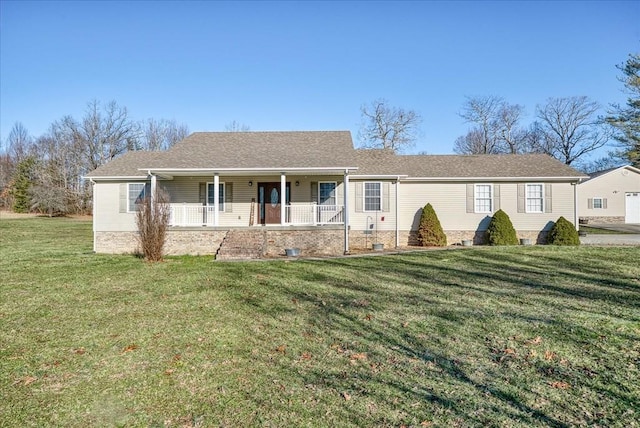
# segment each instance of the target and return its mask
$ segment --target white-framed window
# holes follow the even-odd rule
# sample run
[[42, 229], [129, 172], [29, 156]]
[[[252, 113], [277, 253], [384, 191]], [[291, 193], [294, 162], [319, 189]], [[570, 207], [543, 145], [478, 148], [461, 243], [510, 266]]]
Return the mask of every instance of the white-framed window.
[[[220, 182], [218, 187], [219, 191], [218, 200], [218, 208], [221, 213], [225, 211], [225, 182]], [[214, 206], [214, 183], [208, 181], [207, 186], [207, 206]]]
[[525, 212], [530, 213], [544, 213], [544, 185], [541, 183], [537, 183], [535, 184], [526, 184], [526, 189]]
[[596, 209], [603, 209], [604, 207], [603, 198], [601, 197], [594, 197], [593, 200], [593, 208]]
[[336, 192], [337, 182], [319, 182], [318, 185], [319, 204], [333, 206], [337, 205], [336, 196]]
[[476, 213], [493, 213], [493, 184], [476, 184], [474, 191], [474, 205]]
[[364, 201], [364, 211], [382, 211], [382, 183], [378, 182], [365, 182], [363, 195]]
[[150, 193], [150, 183], [128, 183], [127, 188], [127, 212], [137, 212], [139, 209], [139, 205], [143, 202], [145, 197]]

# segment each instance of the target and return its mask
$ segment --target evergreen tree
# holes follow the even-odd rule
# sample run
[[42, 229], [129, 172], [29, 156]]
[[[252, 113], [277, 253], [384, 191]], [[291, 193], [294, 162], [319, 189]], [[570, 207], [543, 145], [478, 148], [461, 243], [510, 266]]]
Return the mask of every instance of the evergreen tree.
[[561, 216], [551, 229], [547, 240], [549, 244], [556, 245], [580, 245], [579, 235], [574, 225], [563, 217]]
[[516, 232], [508, 215], [502, 210], [498, 210], [493, 216], [490, 222], [487, 232], [489, 245], [518, 245], [518, 240]]
[[30, 198], [30, 190], [33, 183], [33, 176], [35, 165], [35, 161], [33, 157], [28, 157], [19, 163], [14, 174], [9, 193], [13, 200], [12, 208], [15, 213], [25, 213], [29, 212], [31, 207]]
[[621, 148], [620, 157], [631, 163], [634, 167], [640, 167], [640, 54], [631, 54], [625, 64], [617, 66], [624, 73], [620, 80], [625, 88], [625, 92], [629, 95], [627, 99], [626, 106], [612, 105], [609, 113], [611, 115], [606, 118], [607, 122], [618, 131], [615, 137]]
[[418, 233], [418, 239], [422, 246], [446, 246], [447, 244], [446, 236], [442, 228], [438, 218], [431, 204], [427, 203], [422, 211]]

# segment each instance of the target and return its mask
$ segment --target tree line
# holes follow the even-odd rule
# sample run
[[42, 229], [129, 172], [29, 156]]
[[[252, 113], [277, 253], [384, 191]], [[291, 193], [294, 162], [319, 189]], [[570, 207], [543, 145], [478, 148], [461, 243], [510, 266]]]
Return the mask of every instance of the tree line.
[[120, 106], [114, 101], [103, 104], [95, 100], [88, 103], [83, 117], [78, 120], [68, 115], [52, 123], [44, 134], [34, 139], [21, 122], [16, 123], [10, 131], [5, 148], [0, 154], [0, 205], [18, 212], [38, 212], [52, 215], [86, 213], [91, 209], [92, 188], [83, 177], [91, 171], [128, 151], [137, 150], [166, 150], [189, 134], [188, 127], [173, 120], [159, 119], [149, 119], [142, 121], [134, 121], [125, 107]]
[[[628, 95], [626, 106], [610, 105], [606, 117], [598, 116], [601, 105], [585, 96], [578, 96], [547, 99], [546, 103], [536, 107], [534, 121], [527, 125], [523, 124], [525, 108], [518, 104], [510, 104], [501, 97], [492, 95], [468, 97], [459, 115], [470, 127], [466, 134], [459, 137], [453, 142], [453, 152], [460, 154], [497, 154], [544, 153], [552, 156], [564, 163], [589, 172], [626, 163], [640, 167], [640, 56], [631, 54], [625, 64], [616, 67], [623, 73], [619, 79], [624, 86], [623, 91]], [[361, 107], [362, 121], [359, 136], [361, 147], [393, 150], [397, 152], [405, 151], [414, 144], [418, 134], [421, 117], [417, 112], [389, 106], [386, 100], [380, 99]], [[606, 146], [611, 148], [608, 156], [589, 162], [585, 162], [586, 156]]]
[[[91, 207], [92, 187], [83, 177], [92, 170], [131, 150], [166, 150], [189, 134], [188, 126], [167, 119], [134, 121], [125, 108], [113, 101], [103, 104], [95, 100], [88, 103], [83, 117], [78, 120], [68, 115], [53, 123], [43, 135], [33, 138], [21, 123], [16, 123], [9, 134], [4, 150], [0, 151], [0, 208], [10, 208], [17, 212], [40, 212], [52, 215], [90, 212]], [[625, 63], [616, 67], [623, 73], [619, 79], [628, 98], [625, 105], [610, 105], [606, 117], [597, 116], [601, 105], [584, 96], [548, 99], [545, 104], [536, 107], [534, 122], [523, 126], [524, 106], [512, 104], [497, 96], [468, 97], [459, 114], [470, 126], [468, 131], [453, 142], [453, 151], [460, 154], [546, 153], [567, 164], [589, 172], [628, 163], [640, 168], [640, 54], [631, 54]], [[415, 111], [390, 106], [386, 100], [380, 99], [361, 107], [362, 121], [359, 134], [359, 147], [385, 149], [401, 152], [412, 146], [420, 135], [421, 115]], [[585, 157], [606, 146], [611, 148], [610, 155], [587, 164]], [[230, 132], [250, 131], [248, 126], [234, 120], [224, 128]]]

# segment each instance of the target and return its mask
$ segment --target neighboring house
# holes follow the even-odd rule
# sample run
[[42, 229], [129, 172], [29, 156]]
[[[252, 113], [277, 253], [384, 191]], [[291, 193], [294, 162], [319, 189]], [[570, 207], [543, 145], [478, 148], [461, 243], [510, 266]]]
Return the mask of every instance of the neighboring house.
[[579, 199], [578, 207], [580, 215], [579, 219], [582, 224], [615, 223], [640, 223], [640, 169], [627, 165], [590, 174], [589, 178], [578, 185]]
[[137, 251], [135, 215], [140, 200], [154, 188], [161, 187], [169, 193], [171, 216], [166, 247], [168, 254], [216, 254], [220, 258], [273, 256], [284, 254], [286, 248], [299, 248], [304, 255], [342, 254], [353, 249], [370, 248], [375, 241], [391, 248], [417, 244], [417, 232], [421, 211], [426, 202], [433, 205], [451, 245], [467, 239], [483, 244], [491, 215], [500, 208], [509, 215], [520, 237], [542, 243], [554, 221], [563, 216], [575, 224], [578, 218], [576, 185], [585, 176], [547, 155], [399, 155], [387, 150], [354, 149], [350, 132], [204, 132], [192, 134], [166, 152], [130, 152], [91, 172], [88, 176], [94, 184], [94, 250], [105, 254]]

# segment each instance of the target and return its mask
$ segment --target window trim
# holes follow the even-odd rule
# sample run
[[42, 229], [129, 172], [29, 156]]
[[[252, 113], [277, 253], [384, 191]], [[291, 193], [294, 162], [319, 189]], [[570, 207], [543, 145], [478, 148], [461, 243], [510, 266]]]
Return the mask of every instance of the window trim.
[[[604, 209], [604, 197], [593, 197], [592, 200], [592, 209]], [[598, 208], [596, 205], [596, 200], [599, 200], [600, 204], [600, 205]]]
[[[493, 213], [494, 205], [493, 201], [494, 195], [494, 188], [493, 183], [474, 183], [474, 213], [478, 213], [487, 214]], [[489, 186], [490, 192], [488, 199], [489, 201], [489, 211], [482, 211], [478, 210], [477, 202], [480, 198], [478, 196], [478, 186]], [[482, 198], [483, 200], [487, 198]]]
[[[146, 197], [147, 186], [150, 186], [150, 184], [146, 182], [127, 182], [127, 208], [126, 213], [138, 213], [137, 204], [135, 202], [138, 198], [141, 192], [146, 192], [143, 198]], [[131, 209], [131, 185], [141, 185], [143, 186], [141, 191], [138, 191], [138, 195], [136, 197], [133, 201], [133, 205], [134, 209]]]
[[334, 206], [338, 205], [337, 193], [338, 185], [337, 181], [319, 181], [318, 184], [318, 205], [323, 205], [321, 188], [321, 184], [333, 184], [334, 186], [332, 193], [333, 193], [334, 204], [327, 204], [330, 206]]
[[[222, 192], [219, 196], [218, 204], [219, 206], [218, 212], [225, 212], [226, 208], [226, 182], [219, 181], [219, 186], [222, 185]], [[216, 183], [212, 182], [206, 182], [206, 186], [205, 205], [208, 207], [213, 207], [216, 205], [209, 204], [209, 185], [213, 186]], [[222, 204], [220, 207], [220, 198], [222, 198]]]
[[[362, 189], [363, 189], [362, 200], [363, 204], [362, 207], [364, 212], [379, 212], [383, 211], [383, 197], [384, 199], [383, 190], [383, 185], [381, 181], [364, 181]], [[367, 195], [367, 184], [377, 184], [379, 187], [379, 197], [378, 195], [379, 205], [378, 203], [379, 208], [376, 210], [371, 210], [367, 209], [367, 203], [366, 205]]]
[[[545, 214], [545, 195], [546, 197], [545, 190], [545, 183], [525, 183], [525, 213], [530, 214]], [[538, 198], [530, 198], [528, 190], [530, 186], [539, 186], [541, 190], [540, 197]], [[531, 199], [540, 199], [540, 211], [534, 211], [530, 210], [528, 202]]]

